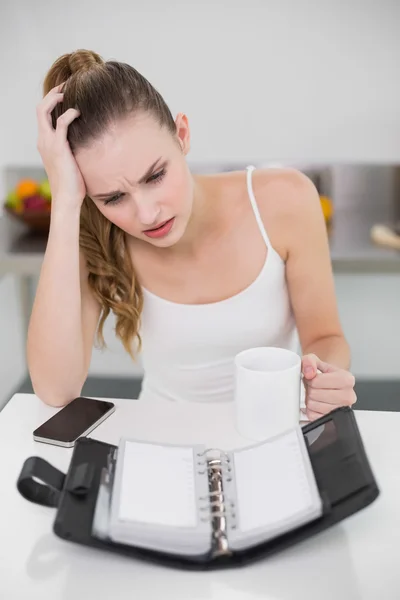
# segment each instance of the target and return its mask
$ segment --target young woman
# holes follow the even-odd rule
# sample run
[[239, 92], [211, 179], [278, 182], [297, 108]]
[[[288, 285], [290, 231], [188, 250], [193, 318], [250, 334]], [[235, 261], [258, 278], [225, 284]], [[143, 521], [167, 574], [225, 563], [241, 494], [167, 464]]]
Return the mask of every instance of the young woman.
[[246, 348], [273, 345], [297, 350], [297, 334], [301, 345], [308, 417], [314, 419], [339, 406], [355, 403], [354, 378], [349, 371], [349, 351], [338, 316], [325, 222], [316, 190], [308, 178], [296, 170], [259, 169], [208, 175], [192, 175], [185, 160], [191, 144], [188, 118], [181, 113], [174, 119], [160, 94], [131, 66], [116, 62], [104, 62], [97, 53], [81, 50], [60, 57], [51, 68], [44, 82], [44, 97], [37, 109], [39, 131], [38, 146], [52, 189], [51, 227], [30, 323], [27, 346], [29, 369], [35, 393], [46, 403], [60, 407], [79, 395], [88, 372], [96, 330], [101, 344], [103, 323], [111, 310], [116, 318], [116, 334], [133, 358], [140, 347], [144, 373], [142, 397], [182, 401], [214, 402], [233, 399], [233, 364], [235, 355]]

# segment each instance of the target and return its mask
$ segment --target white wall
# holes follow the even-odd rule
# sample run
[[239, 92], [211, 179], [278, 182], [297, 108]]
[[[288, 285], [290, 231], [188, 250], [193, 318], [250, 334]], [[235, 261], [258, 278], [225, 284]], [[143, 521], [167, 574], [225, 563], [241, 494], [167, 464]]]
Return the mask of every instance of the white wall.
[[6, 276], [0, 280], [0, 410], [5, 402], [15, 390], [15, 387], [23, 377], [25, 372], [25, 347], [21, 320], [20, 316], [19, 307], [16, 301], [19, 295], [18, 284], [15, 278], [11, 276]]
[[[0, 171], [6, 165], [37, 165], [35, 107], [41, 96], [41, 82], [55, 57], [80, 47], [93, 48], [105, 57], [130, 62], [147, 76], [162, 93], [174, 112], [186, 111], [192, 124], [192, 152], [190, 158], [193, 162], [260, 162], [269, 160], [400, 161], [400, 79], [398, 75], [400, 4], [397, 0], [255, 0], [151, 1], [117, 0], [103, 5], [97, 0], [37, 0], [2, 0], [0, 7], [0, 70], [3, 92], [0, 96]], [[375, 376], [398, 374], [398, 366], [384, 358], [384, 351], [376, 361], [360, 340], [366, 323], [355, 324], [353, 316], [362, 304], [368, 313], [365, 320], [371, 323], [371, 309], [387, 310], [382, 291], [398, 283], [382, 283], [378, 288], [374, 279], [365, 279], [365, 296], [355, 281], [338, 278], [338, 291], [346, 328], [355, 346], [357, 371]], [[110, 356], [95, 351], [92, 372], [130, 372], [131, 364], [122, 351], [116, 349], [110, 321], [107, 338], [114, 349]], [[0, 396], [17, 381], [22, 368], [22, 358], [9, 357], [10, 330], [5, 328], [6, 335], [0, 339], [0, 352], [7, 383], [5, 388], [0, 377]], [[15, 293], [5, 280], [0, 282], [0, 315], [10, 315], [16, 303]], [[382, 330], [377, 320], [376, 330], [381, 332], [381, 350], [385, 345], [384, 332], [389, 325], [389, 316]], [[397, 316], [397, 308], [391, 304], [392, 317]], [[21, 366], [12, 372], [15, 360]]]
[[114, 0], [103, 5], [97, 0], [72, 0], [65, 2], [50, 0], [2, 0], [0, 12], [1, 31], [2, 81], [7, 83], [7, 93], [0, 98], [0, 131], [6, 153], [1, 158], [9, 163], [36, 163], [38, 157], [35, 146], [35, 105], [40, 96], [41, 80], [57, 55], [82, 47], [94, 49], [104, 56], [130, 62], [146, 75], [162, 92], [174, 111], [186, 111], [191, 120], [193, 129], [193, 159], [203, 161], [263, 160], [267, 158], [295, 158], [389, 160], [400, 158], [400, 79], [398, 75], [400, 3], [395, 0], [209, 0], [198, 2], [185, 0], [163, 1]]

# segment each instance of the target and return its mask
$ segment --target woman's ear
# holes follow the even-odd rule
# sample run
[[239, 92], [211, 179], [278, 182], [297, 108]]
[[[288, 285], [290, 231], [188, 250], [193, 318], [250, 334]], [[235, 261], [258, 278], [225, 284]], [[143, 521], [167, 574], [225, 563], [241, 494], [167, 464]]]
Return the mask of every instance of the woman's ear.
[[181, 147], [183, 154], [187, 155], [190, 149], [190, 130], [187, 116], [183, 113], [179, 113], [175, 119], [176, 129], [176, 134], [178, 142]]

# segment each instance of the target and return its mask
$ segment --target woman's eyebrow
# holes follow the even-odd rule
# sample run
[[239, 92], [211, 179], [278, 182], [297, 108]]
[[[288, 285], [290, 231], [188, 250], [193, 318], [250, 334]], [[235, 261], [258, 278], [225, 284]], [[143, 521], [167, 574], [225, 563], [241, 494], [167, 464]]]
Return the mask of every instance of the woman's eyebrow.
[[[143, 183], [149, 178], [152, 173], [154, 169], [160, 161], [162, 157], [159, 157], [147, 170], [145, 174], [140, 178], [138, 183], [141, 184]], [[97, 194], [92, 196], [92, 198], [104, 198], [112, 196], [121, 193], [118, 189], [114, 191], [109, 191], [111, 192]]]

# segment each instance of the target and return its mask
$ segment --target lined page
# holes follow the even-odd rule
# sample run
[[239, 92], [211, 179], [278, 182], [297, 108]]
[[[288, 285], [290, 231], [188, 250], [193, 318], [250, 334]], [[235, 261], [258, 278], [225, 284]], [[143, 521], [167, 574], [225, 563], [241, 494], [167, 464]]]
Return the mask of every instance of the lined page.
[[261, 528], [265, 530], [272, 529], [286, 521], [295, 521], [297, 516], [306, 512], [315, 510], [321, 504], [313, 473], [310, 468], [308, 455], [302, 434], [295, 429], [281, 436], [254, 446], [234, 452], [238, 520], [239, 530], [244, 533]]
[[195, 483], [195, 464], [192, 448], [151, 444], [138, 442], [126, 441], [124, 445], [124, 454], [119, 501], [118, 520], [176, 527], [195, 527], [197, 523], [197, 509]]

